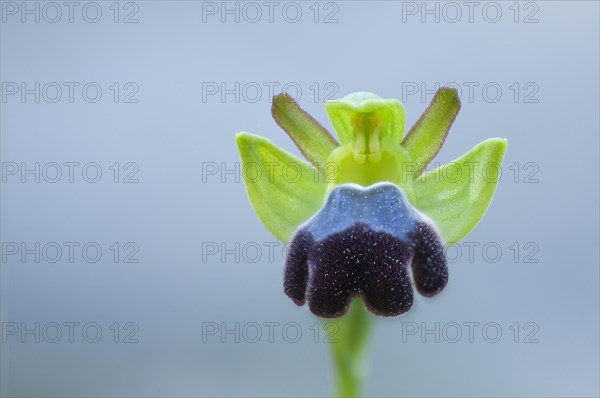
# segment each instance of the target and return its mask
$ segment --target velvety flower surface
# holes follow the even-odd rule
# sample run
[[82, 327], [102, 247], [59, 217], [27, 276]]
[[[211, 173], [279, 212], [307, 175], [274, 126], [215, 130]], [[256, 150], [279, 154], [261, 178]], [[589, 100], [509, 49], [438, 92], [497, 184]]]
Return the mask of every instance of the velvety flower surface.
[[337, 317], [345, 314], [353, 296], [362, 295], [368, 308], [377, 315], [392, 316], [402, 314], [411, 308], [413, 301], [413, 290], [410, 282], [408, 268], [411, 264], [417, 289], [423, 294], [429, 296], [437, 294], [447, 283], [448, 273], [442, 240], [430, 220], [414, 209], [400, 188], [392, 183], [379, 183], [365, 188], [355, 184], [343, 184], [332, 190], [321, 210], [298, 230], [292, 239], [285, 264], [284, 287], [286, 294], [300, 306], [307, 301], [312, 313], [322, 317]]

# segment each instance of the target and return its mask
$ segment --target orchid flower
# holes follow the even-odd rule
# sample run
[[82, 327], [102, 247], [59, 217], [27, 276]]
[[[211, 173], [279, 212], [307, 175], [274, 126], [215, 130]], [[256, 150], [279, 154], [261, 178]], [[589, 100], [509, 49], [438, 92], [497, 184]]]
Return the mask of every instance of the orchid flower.
[[408, 272], [410, 267], [417, 291], [426, 296], [437, 295], [446, 285], [449, 277], [444, 248], [461, 240], [475, 228], [489, 207], [498, 182], [499, 172], [507, 146], [507, 139], [493, 138], [485, 140], [457, 159], [432, 171], [425, 172], [427, 166], [438, 153], [460, 108], [460, 102], [455, 89], [442, 88], [437, 92], [428, 108], [405, 136], [405, 117], [403, 103], [393, 99], [383, 99], [369, 92], [358, 92], [324, 105], [340, 143], [288, 95], [280, 94], [273, 98], [272, 115], [281, 128], [287, 132], [307, 160], [303, 160], [281, 149], [265, 138], [246, 132], [239, 133], [236, 138], [243, 168], [252, 165], [264, 178], [244, 180], [249, 199], [257, 215], [270, 232], [283, 242], [290, 243], [284, 269], [284, 291], [298, 306], [307, 302], [311, 312], [322, 318], [337, 318], [342, 340], [333, 349], [340, 395], [358, 395], [363, 372], [358, 359], [364, 354], [370, 319], [364, 311], [365, 307], [377, 315], [396, 316], [408, 311], [413, 303], [413, 292]]

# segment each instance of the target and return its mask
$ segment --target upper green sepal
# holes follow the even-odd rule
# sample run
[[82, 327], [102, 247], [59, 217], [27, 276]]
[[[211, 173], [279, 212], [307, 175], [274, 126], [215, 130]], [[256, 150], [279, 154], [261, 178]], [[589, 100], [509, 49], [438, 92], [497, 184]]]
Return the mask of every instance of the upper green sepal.
[[245, 132], [236, 134], [236, 142], [240, 154], [242, 170], [254, 170], [251, 175], [244, 173], [244, 183], [251, 203], [259, 218], [271, 233], [281, 241], [286, 242], [290, 239], [297, 227], [317, 212], [322, 205], [325, 196], [326, 186], [315, 170], [306, 162], [281, 149], [265, 138]]
[[379, 122], [382, 136], [388, 138], [395, 143], [400, 143], [404, 135], [405, 123], [405, 114], [403, 104], [399, 101], [395, 99], [383, 99], [373, 93], [365, 92], [355, 92], [341, 99], [329, 101], [325, 103], [327, 113], [339, 139], [342, 144], [352, 143], [355, 140], [354, 131], [356, 127], [355, 118], [362, 115], [369, 114], [372, 116], [373, 120]]
[[506, 139], [492, 138], [483, 141], [461, 157], [430, 172], [424, 174], [414, 181], [413, 187], [416, 197], [416, 207], [432, 219], [438, 228], [446, 244], [451, 245], [461, 240], [473, 230], [482, 218], [489, 207], [501, 174], [501, 166], [508, 143]]

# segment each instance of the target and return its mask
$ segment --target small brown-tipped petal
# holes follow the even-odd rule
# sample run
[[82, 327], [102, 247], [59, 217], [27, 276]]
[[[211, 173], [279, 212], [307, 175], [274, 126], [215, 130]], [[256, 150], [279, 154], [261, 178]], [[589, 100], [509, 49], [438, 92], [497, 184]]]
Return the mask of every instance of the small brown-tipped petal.
[[429, 106], [404, 138], [401, 144], [408, 152], [411, 159], [416, 167], [416, 171], [412, 176], [414, 180], [424, 171], [426, 167], [437, 154], [441, 148], [447, 136], [448, 132], [460, 109], [460, 100], [456, 89], [446, 88], [440, 88], [434, 96]]
[[273, 97], [272, 108], [272, 115], [277, 123], [292, 139], [306, 158], [318, 169], [323, 170], [330, 154], [339, 145], [328, 131], [311, 116], [302, 109], [288, 94], [280, 94]]

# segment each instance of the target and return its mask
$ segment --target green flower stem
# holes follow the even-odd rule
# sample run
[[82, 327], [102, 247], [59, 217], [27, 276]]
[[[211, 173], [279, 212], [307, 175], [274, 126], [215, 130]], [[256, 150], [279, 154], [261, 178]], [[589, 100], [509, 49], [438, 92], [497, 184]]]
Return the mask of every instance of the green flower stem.
[[[362, 390], [363, 384], [367, 371], [367, 355], [372, 326], [372, 318], [367, 312], [361, 299], [354, 299], [346, 315], [333, 321], [335, 329], [330, 332], [336, 332], [333, 338], [335, 341], [331, 343], [331, 349], [335, 375], [334, 397], [360, 397]], [[331, 325], [332, 321], [326, 320], [326, 324]]]

